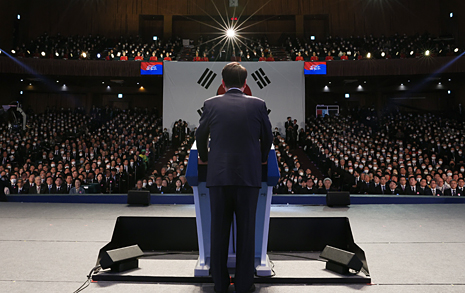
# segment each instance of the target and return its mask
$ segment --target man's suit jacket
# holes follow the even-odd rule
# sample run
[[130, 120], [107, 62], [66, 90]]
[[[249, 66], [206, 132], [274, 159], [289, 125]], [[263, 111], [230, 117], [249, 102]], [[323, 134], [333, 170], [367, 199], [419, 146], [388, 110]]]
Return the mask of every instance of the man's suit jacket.
[[[432, 189], [430, 188], [426, 188], [425, 193], [425, 195], [433, 195]], [[442, 191], [436, 188], [436, 196], [440, 196], [442, 195]]]
[[31, 194], [41, 194], [45, 193], [45, 187], [41, 185], [38, 193], [37, 190], [37, 185], [34, 184], [34, 186], [31, 186], [29, 189], [28, 193]]
[[[447, 196], [452, 196], [452, 189], [447, 189], [444, 191], [444, 195]], [[455, 191], [455, 196], [464, 196], [463, 192], [461, 192], [457, 187]]]
[[[226, 94], [207, 99], [204, 103], [204, 111], [200, 120], [200, 124], [196, 132], [197, 147], [201, 161], [208, 162], [206, 186], [236, 186], [261, 187], [262, 162], [266, 162], [273, 138], [265, 101], [255, 97], [247, 96], [237, 89], [231, 89]], [[211, 135], [210, 152], [208, 152], [208, 139]]]

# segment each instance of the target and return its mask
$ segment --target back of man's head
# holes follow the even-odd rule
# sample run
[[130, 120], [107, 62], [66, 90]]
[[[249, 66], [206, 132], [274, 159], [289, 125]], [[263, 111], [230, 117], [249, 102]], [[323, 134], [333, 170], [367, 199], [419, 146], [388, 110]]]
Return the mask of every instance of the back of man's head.
[[222, 71], [222, 76], [224, 84], [226, 88], [240, 88], [244, 86], [247, 76], [247, 71], [245, 67], [236, 62], [231, 62], [224, 67]]

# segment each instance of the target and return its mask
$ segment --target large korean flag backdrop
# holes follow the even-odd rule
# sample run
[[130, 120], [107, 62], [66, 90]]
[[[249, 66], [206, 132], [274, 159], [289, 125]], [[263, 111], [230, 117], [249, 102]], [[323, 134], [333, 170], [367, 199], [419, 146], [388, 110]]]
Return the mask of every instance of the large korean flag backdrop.
[[[221, 71], [228, 62], [164, 62], [163, 126], [170, 129], [178, 119], [186, 120], [190, 128], [198, 126], [200, 117], [197, 110], [201, 108], [206, 99], [216, 95], [222, 82]], [[251, 94], [264, 100], [271, 111], [270, 118], [273, 129], [277, 126], [283, 132], [287, 115], [297, 120], [301, 128], [304, 124], [305, 101], [304, 67], [302, 62], [240, 62], [248, 70], [247, 84], [251, 90]]]

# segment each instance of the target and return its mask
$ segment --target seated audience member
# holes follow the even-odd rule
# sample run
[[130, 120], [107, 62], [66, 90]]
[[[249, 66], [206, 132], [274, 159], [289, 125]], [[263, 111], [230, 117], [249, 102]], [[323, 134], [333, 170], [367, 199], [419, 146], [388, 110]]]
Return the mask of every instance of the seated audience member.
[[168, 52], [166, 52], [166, 55], [163, 60], [166, 61], [172, 61], [172, 58], [170, 57]]
[[340, 60], [344, 61], [349, 60], [347, 55], [346, 52], [343, 52], [343, 54], [340, 58]]
[[446, 189], [444, 193], [444, 196], [464, 196], [464, 194], [459, 191], [457, 187], [457, 181], [455, 180], [451, 180], [450, 183], [450, 189]]
[[[101, 173], [100, 172], [97, 176], [97, 188], [96, 192], [99, 193], [105, 193], [106, 191], [106, 183], [103, 177], [103, 174]], [[72, 184], [71, 187], [72, 189]]]
[[74, 182], [74, 187], [71, 189], [70, 194], [85, 194], [85, 190], [84, 189], [81, 185], [81, 180], [77, 179]]
[[300, 51], [299, 51], [297, 56], [296, 57], [295, 61], [304, 61], [304, 58], [302, 56]]
[[[181, 180], [182, 186], [181, 184], [182, 192], [183, 193], [189, 194], [193, 193], [193, 190], [191, 186], [189, 185], [185, 176], [180, 176], [179, 179]], [[187, 166], [187, 161], [186, 164]]]
[[332, 61], [335, 59], [333, 58], [335, 57], [331, 56], [331, 52], [328, 52], [328, 53], [325, 59], [327, 61]]
[[172, 193], [178, 194], [183, 193], [182, 190], [182, 181], [180, 179], [176, 179], [175, 181], [175, 185], [173, 189], [172, 188]]
[[149, 61], [158, 61], [158, 59], [156, 55], [156, 51], [154, 51], [153, 50], [152, 55], [149, 59]]
[[399, 190], [397, 189], [397, 185], [396, 181], [391, 181], [389, 184], [389, 194], [395, 195], [399, 195]]
[[441, 196], [442, 194], [441, 190], [437, 189], [436, 180], [434, 179], [432, 179], [430, 183], [430, 188], [426, 188], [425, 196], [426, 195]]
[[199, 55], [199, 53], [197, 50], [196, 53], [194, 54], [196, 54], [194, 58], [193, 57], [193, 61], [202, 61], [202, 59]]
[[147, 188], [143, 187], [143, 183], [142, 180], [138, 180], [136, 184], [136, 187], [132, 189], [135, 190], [139, 191], [146, 190], [146, 189]]
[[13, 192], [10, 191], [10, 194], [27, 194], [28, 192], [28, 191], [23, 185], [23, 181], [22, 179], [18, 179], [16, 185], [17, 188], [13, 190], [15, 191]]
[[316, 54], [316, 52], [313, 52], [311, 57], [310, 60], [311, 61], [319, 61], [319, 58]]
[[317, 194], [318, 192], [316, 188], [314, 186], [314, 182], [312, 178], [308, 178], [306, 182], [306, 186], [302, 191], [303, 194]]
[[421, 179], [419, 183], [419, 187], [418, 189], [419, 195], [426, 195], [427, 189], [427, 183], [426, 179], [422, 178]]
[[166, 193], [166, 189], [162, 187], [162, 178], [163, 177], [159, 176], [157, 178], [156, 176], [155, 184], [149, 189], [151, 193], [156, 194]]
[[381, 190], [380, 194], [388, 194], [389, 192], [388, 193], [389, 187], [387, 185], [387, 181], [385, 176], [381, 176], [380, 179], [380, 192]]
[[294, 186], [294, 182], [292, 180], [288, 179], [287, 178], [286, 185], [284, 186], [282, 186], [281, 191], [278, 193], [283, 194], [293, 194], [295, 193]]
[[57, 177], [55, 180], [54, 193], [57, 194], [64, 194], [66, 193], [66, 189], [63, 185], [61, 177]]
[[126, 55], [126, 51], [123, 50], [122, 55], [120, 58], [120, 61], [128, 61], [128, 57]]
[[266, 61], [270, 62], [275, 61], [275, 60], [271, 52], [270, 52], [267, 58], [266, 57]]
[[208, 62], [209, 60], [208, 56], [207, 58], [207, 53], [205, 52], [204, 51], [203, 56], [201, 61]]
[[31, 187], [29, 187], [28, 192], [30, 194], [45, 194], [46, 192], [45, 187], [42, 186], [41, 176], [36, 176], [34, 179], [34, 185], [31, 185]]
[[137, 56], [133, 59], [136, 61], [144, 61], [143, 55], [142, 57], [140, 52], [137, 52]]
[[66, 189], [62, 192], [64, 193], [69, 194], [71, 190], [74, 185], [73, 178], [71, 174], [68, 174], [66, 177], [66, 182], [65, 187]]
[[368, 193], [371, 194], [381, 194], [381, 190], [380, 179], [378, 175], [374, 175], [373, 180], [373, 182], [370, 182], [369, 187]]
[[401, 177], [399, 181], [399, 186], [396, 188], [398, 189], [397, 192], [399, 195], [406, 195], [408, 194], [408, 190], [407, 181], [405, 177]]
[[324, 194], [326, 194], [331, 191], [337, 191], [333, 188], [332, 187], [332, 180], [330, 178], [326, 178], [323, 180], [324, 188]]
[[261, 56], [258, 61], [260, 62], [264, 61], [268, 61], [267, 60], [265, 56], [265, 54], [266, 53], [262, 52]]
[[420, 195], [419, 189], [419, 185], [417, 181], [414, 176], [411, 176], [409, 179], [409, 188], [408, 186], [406, 194], [411, 195]]

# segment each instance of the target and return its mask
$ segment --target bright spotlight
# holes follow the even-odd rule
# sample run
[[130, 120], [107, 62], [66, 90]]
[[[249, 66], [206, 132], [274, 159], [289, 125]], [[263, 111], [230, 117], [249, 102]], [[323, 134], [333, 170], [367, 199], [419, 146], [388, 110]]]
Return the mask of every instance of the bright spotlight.
[[121, 98], [119, 99], [123, 98], [123, 94], [118, 94], [118, 98]]
[[451, 90], [448, 90], [448, 94], [450, 95], [451, 94]]
[[20, 14], [18, 14], [17, 17], [18, 20], [22, 19], [21, 18]]
[[55, 54], [56, 57], [59, 57], [59, 53], [57, 51]]
[[371, 53], [368, 53], [367, 55], [367, 59], [370, 59], [371, 57]]
[[44, 57], [46, 54], [43, 50], [41, 53], [41, 57], [42, 55]]
[[454, 15], [451, 11], [450, 16], [450, 18], [453, 18]]
[[431, 51], [427, 50], [426, 49], [425, 56], [430, 56], [430, 52]]
[[455, 48], [454, 52], [456, 52], [456, 54], [459, 50], [459, 48]]
[[86, 52], [85, 51], [84, 53], [83, 51], [82, 56], [85, 60], [87, 56]]
[[315, 40], [316, 38], [316, 37], [312, 35], [310, 38], [311, 40]]
[[101, 54], [99, 53], [97, 53], [97, 58], [100, 59], [101, 58]]
[[345, 96], [345, 98], [350, 98], [350, 94], [348, 93], [346, 93]]
[[[23, 91], [20, 91], [20, 95], [23, 95]], [[450, 91], [449, 90], [449, 92], [450, 92]]]
[[410, 53], [410, 55], [413, 55], [414, 53], [413, 49]]
[[15, 50], [11, 50], [11, 53], [14, 54], [17, 52]]
[[231, 28], [227, 30], [226, 33], [227, 37], [231, 38], [235, 37], [236, 33], [237, 32], [233, 29]]
[[385, 52], [382, 52], [381, 55], [383, 57], [385, 57], [386, 53], [385, 55]]

